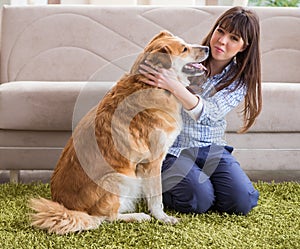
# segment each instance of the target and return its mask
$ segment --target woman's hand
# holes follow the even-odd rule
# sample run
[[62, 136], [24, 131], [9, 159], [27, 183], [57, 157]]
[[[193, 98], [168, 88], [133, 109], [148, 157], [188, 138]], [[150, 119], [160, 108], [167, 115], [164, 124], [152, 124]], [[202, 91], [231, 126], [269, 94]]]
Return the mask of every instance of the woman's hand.
[[140, 67], [139, 72], [145, 76], [147, 78], [142, 80], [144, 83], [164, 89], [170, 91], [172, 94], [176, 88], [180, 87], [180, 85], [184, 87], [178, 80], [175, 72], [171, 69], [165, 69], [163, 68], [155, 69], [149, 62], [145, 61], [145, 63], [140, 65]]
[[147, 78], [142, 80], [144, 83], [164, 89], [169, 91], [181, 102], [183, 106], [186, 110], [190, 110], [196, 107], [200, 102], [200, 98], [193, 94], [178, 80], [175, 72], [171, 69], [165, 69], [161, 68], [156, 70], [149, 62], [148, 64], [145, 60], [145, 64], [141, 64], [140, 67], [139, 72]]

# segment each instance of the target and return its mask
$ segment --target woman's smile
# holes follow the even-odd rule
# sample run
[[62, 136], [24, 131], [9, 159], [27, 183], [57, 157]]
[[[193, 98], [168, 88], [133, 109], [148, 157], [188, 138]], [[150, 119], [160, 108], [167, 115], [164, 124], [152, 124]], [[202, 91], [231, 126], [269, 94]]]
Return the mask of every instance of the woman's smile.
[[224, 53], [224, 50], [217, 46], [214, 47], [217, 53]]

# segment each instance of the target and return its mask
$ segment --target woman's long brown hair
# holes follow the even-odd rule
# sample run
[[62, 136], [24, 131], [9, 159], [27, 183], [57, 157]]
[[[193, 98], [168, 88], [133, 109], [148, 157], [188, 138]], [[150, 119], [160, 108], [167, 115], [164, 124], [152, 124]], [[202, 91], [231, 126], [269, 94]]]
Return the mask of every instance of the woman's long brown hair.
[[[216, 86], [216, 91], [220, 91], [235, 81], [239, 82], [238, 83], [236, 88], [246, 86], [247, 90], [245, 98], [245, 104], [243, 112], [244, 124], [240, 131], [241, 133], [245, 132], [250, 128], [261, 111], [262, 107], [261, 73], [260, 50], [260, 33], [259, 18], [254, 12], [247, 8], [241, 7], [233, 7], [225, 12], [219, 17], [211, 30], [201, 43], [204, 45], [209, 46], [211, 38], [215, 29], [219, 26], [223, 28], [228, 32], [237, 34], [245, 41], [246, 49], [238, 53], [235, 58], [237, 67], [229, 72], [227, 76]], [[209, 70], [209, 62], [212, 56], [210, 56], [204, 63]]]

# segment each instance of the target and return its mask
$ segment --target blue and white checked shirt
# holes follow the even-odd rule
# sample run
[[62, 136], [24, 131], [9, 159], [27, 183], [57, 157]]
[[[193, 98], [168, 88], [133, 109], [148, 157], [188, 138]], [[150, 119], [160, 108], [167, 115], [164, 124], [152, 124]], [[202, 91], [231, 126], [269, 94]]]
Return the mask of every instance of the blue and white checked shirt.
[[201, 97], [201, 101], [203, 105], [200, 116], [196, 121], [189, 112], [190, 111], [182, 110], [183, 127], [181, 132], [170, 149], [168, 153], [178, 157], [182, 149], [194, 147], [201, 147], [208, 146], [212, 144], [222, 145], [226, 145], [224, 138], [226, 126], [226, 122], [225, 118], [226, 114], [236, 107], [244, 98], [246, 91], [246, 87], [240, 87], [233, 91], [237, 83], [238, 82], [234, 82], [229, 86], [211, 96], [212, 91], [215, 91], [215, 87], [229, 70], [232, 66], [236, 66], [234, 62], [232, 62], [219, 74], [209, 78], [207, 80], [202, 87], [203, 91], [199, 96]]

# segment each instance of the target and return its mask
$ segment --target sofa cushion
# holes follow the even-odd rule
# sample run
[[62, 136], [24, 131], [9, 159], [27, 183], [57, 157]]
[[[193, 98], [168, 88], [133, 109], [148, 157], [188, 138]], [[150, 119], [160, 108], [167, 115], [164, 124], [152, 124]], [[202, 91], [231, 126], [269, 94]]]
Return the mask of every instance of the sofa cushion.
[[56, 82], [21, 81], [23, 82], [15, 82], [5, 83], [0, 85], [0, 129], [19, 130], [31, 130], [68, 131], [72, 130], [73, 119], [77, 123], [80, 118], [93, 106], [100, 100], [113, 84], [110, 82]]
[[[300, 104], [299, 100], [300, 92], [300, 84], [294, 83], [284, 83], [286, 82], [279, 83], [263, 83], [263, 106], [262, 111], [255, 123], [253, 127], [250, 128], [250, 132], [300, 132], [300, 116], [298, 115], [300, 112]], [[230, 113], [227, 118], [228, 127], [227, 131], [232, 132], [236, 131], [241, 127], [242, 123], [242, 119], [237, 117], [237, 115], [241, 116], [240, 112], [244, 106], [242, 105], [235, 110]]]
[[[0, 85], [0, 129], [23, 130], [43, 130], [70, 131], [77, 123], [84, 114], [101, 99], [114, 83], [110, 82], [28, 82], [11, 82]], [[300, 123], [300, 106], [299, 100], [300, 92], [300, 84], [290, 83], [263, 83], [263, 109], [255, 124], [250, 130], [250, 132], [299, 132], [300, 128], [298, 124]], [[228, 125], [227, 132], [234, 132], [238, 130], [242, 124], [241, 118], [236, 118], [242, 108], [241, 106], [229, 114], [227, 119]]]

